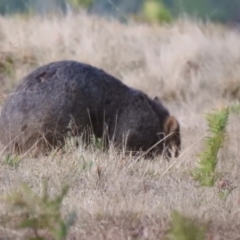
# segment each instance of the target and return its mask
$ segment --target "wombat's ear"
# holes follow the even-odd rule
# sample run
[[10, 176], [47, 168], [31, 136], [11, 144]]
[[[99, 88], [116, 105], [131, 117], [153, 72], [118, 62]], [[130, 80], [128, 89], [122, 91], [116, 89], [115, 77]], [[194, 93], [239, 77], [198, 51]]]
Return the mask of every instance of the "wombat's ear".
[[153, 101], [158, 102], [156, 103], [161, 103], [160, 99], [158, 98], [160, 97], [155, 96], [153, 99]]
[[172, 133], [177, 132], [178, 132], [180, 127], [179, 128], [179, 124], [176, 118], [172, 116], [169, 116], [164, 125], [164, 133], [166, 136]]
[[164, 133], [166, 138], [166, 142], [167, 152], [168, 156], [172, 156], [172, 154], [170, 151], [171, 148], [174, 152], [175, 159], [177, 157], [178, 157], [181, 147], [181, 143], [180, 128], [179, 122], [177, 121], [175, 117], [171, 116], [166, 119], [164, 126]]

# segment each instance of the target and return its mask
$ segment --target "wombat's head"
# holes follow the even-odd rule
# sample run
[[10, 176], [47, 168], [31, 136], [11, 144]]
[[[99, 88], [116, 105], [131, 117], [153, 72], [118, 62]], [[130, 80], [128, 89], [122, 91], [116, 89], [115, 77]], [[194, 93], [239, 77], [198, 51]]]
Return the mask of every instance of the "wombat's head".
[[[154, 100], [155, 104], [157, 104], [157, 108], [155, 108], [155, 112], [156, 111], [159, 118], [161, 131], [158, 135], [161, 135], [161, 139], [163, 136], [163, 141], [165, 144], [165, 148], [167, 156], [168, 157], [174, 156], [176, 158], [178, 157], [181, 149], [181, 140], [180, 129], [180, 125], [176, 118], [174, 116], [170, 116], [168, 111], [162, 104], [158, 97], [156, 97], [152, 100]], [[163, 148], [161, 143], [161, 145], [159, 145], [159, 149], [162, 153]]]
[[164, 124], [164, 129], [163, 127], [165, 138], [165, 145], [168, 158], [172, 156], [172, 153], [176, 159], [179, 155], [181, 148], [181, 140], [180, 131], [180, 127], [179, 123], [175, 117], [171, 116], [169, 116], [166, 120]]

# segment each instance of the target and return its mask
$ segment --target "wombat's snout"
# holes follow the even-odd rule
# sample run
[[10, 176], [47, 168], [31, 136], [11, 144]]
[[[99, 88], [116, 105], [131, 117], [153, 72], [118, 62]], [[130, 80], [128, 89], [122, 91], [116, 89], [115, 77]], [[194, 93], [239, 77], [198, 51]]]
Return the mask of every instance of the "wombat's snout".
[[181, 150], [181, 138], [180, 129], [180, 125], [176, 118], [172, 116], [169, 116], [165, 122], [164, 127], [164, 133], [166, 138], [165, 142], [167, 157], [173, 157], [173, 155], [176, 159], [179, 155]]
[[167, 158], [171, 158], [175, 157], [173, 158], [178, 158], [180, 154], [181, 148], [180, 146], [177, 146], [173, 144], [169, 145], [171, 146], [167, 146], [166, 151]]

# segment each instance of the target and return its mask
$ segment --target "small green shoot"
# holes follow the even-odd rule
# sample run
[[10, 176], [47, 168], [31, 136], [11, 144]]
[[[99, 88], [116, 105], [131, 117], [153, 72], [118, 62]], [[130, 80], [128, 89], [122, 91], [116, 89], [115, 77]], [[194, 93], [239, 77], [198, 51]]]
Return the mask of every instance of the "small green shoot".
[[83, 160], [82, 166], [82, 170], [85, 171], [86, 171], [90, 170], [93, 166], [94, 162], [92, 160], [88, 161], [87, 160]]
[[240, 103], [238, 102], [235, 103], [230, 105], [229, 109], [230, 113], [232, 113], [239, 114], [240, 112]]
[[91, 137], [91, 141], [94, 146], [98, 149], [102, 149], [103, 147], [103, 142], [101, 138], [96, 138], [95, 135], [92, 135]]
[[72, 6], [76, 8], [77, 7], [82, 7], [86, 8], [90, 7], [93, 2], [93, 0], [68, 0], [68, 1]]
[[19, 166], [21, 159], [19, 156], [11, 155], [12, 154], [7, 154], [4, 159], [3, 163], [15, 168], [17, 168]]
[[220, 190], [218, 194], [220, 199], [225, 200], [226, 200], [229, 195], [230, 194], [234, 191], [233, 190], [237, 188], [238, 187], [230, 187], [232, 188], [221, 190], [221, 192]]
[[145, 0], [143, 6], [143, 15], [146, 21], [153, 23], [159, 23], [166, 22], [168, 23], [172, 21], [172, 17], [169, 10], [167, 9], [162, 1], [156, 0]]
[[43, 185], [43, 192], [41, 197], [36, 193], [26, 184], [22, 184], [19, 190], [9, 194], [7, 196], [1, 197], [1, 201], [5, 202], [9, 210], [10, 215], [5, 218], [9, 220], [10, 226], [14, 221], [14, 227], [17, 229], [26, 229], [30, 230], [28, 234], [25, 239], [32, 240], [43, 239], [47, 239], [62, 240], [66, 239], [69, 229], [73, 224], [76, 217], [74, 212], [68, 215], [66, 220], [63, 219], [61, 213], [62, 202], [68, 191], [68, 186], [64, 186], [60, 194], [52, 198], [50, 198], [48, 191], [48, 182], [44, 180]]
[[165, 239], [168, 240], [203, 240], [205, 235], [206, 229], [207, 228], [203, 225], [199, 225], [195, 223], [191, 220], [186, 217], [182, 216], [179, 212], [175, 211], [173, 211], [172, 216], [172, 221], [170, 230], [167, 238]]
[[14, 65], [15, 64], [14, 61], [13, 57], [9, 55], [6, 55], [3, 60], [2, 58], [0, 61], [0, 71], [1, 75], [2, 73], [11, 78], [13, 78], [15, 76]]

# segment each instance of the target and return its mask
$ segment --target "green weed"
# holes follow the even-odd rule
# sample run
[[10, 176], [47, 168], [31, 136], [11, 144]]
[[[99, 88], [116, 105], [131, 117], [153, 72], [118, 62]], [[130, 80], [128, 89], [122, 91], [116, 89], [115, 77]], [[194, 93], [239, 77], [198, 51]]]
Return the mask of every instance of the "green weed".
[[50, 198], [48, 191], [48, 182], [44, 180], [43, 185], [43, 192], [41, 197], [36, 193], [26, 184], [22, 184], [18, 191], [14, 191], [6, 196], [1, 197], [1, 201], [5, 203], [9, 209], [8, 215], [3, 218], [6, 225], [6, 218], [9, 225], [13, 226], [17, 229], [26, 229], [30, 230], [28, 234], [29, 235], [24, 238], [30, 240], [51, 239], [58, 240], [62, 240], [66, 239], [69, 229], [73, 224], [76, 217], [75, 213], [71, 213], [67, 216], [66, 220], [63, 219], [61, 213], [62, 202], [68, 191], [69, 187], [65, 185], [62, 189], [60, 194], [52, 198]]
[[169, 11], [161, 1], [151, 0], [146, 0], [144, 1], [143, 12], [144, 19], [150, 22], [158, 23], [167, 22], [171, 22], [172, 18], [172, 17]]
[[94, 134], [92, 134], [91, 137], [91, 144], [97, 148], [98, 149], [103, 149], [103, 142], [101, 138], [96, 138]]
[[234, 102], [236, 103], [231, 104], [229, 108], [230, 113], [232, 113], [239, 114], [240, 112], [240, 103], [238, 102]]
[[93, 166], [94, 162], [92, 160], [88, 161], [87, 160], [83, 160], [82, 165], [81, 167], [83, 171], [89, 171]]
[[19, 156], [11, 155], [12, 154], [7, 154], [4, 159], [3, 162], [5, 164], [9, 165], [11, 167], [17, 168], [19, 166], [21, 159]]
[[186, 217], [182, 216], [179, 212], [175, 211], [173, 211], [172, 216], [172, 221], [170, 230], [167, 238], [165, 239], [168, 240], [203, 240], [205, 234], [206, 228], [204, 225], [200, 225], [195, 223], [191, 220]]
[[10, 55], [12, 54], [6, 54], [5, 56], [1, 56], [0, 63], [0, 74], [3, 74], [11, 78], [14, 78], [15, 76], [15, 62], [13, 56]]
[[221, 110], [217, 110], [213, 112], [206, 115], [206, 119], [208, 124], [208, 130], [211, 135], [204, 139], [205, 146], [203, 151], [199, 155], [199, 162], [197, 167], [191, 172], [195, 180], [197, 180], [204, 186], [213, 186], [215, 182], [218, 175], [215, 171], [216, 166], [218, 161], [218, 157], [217, 156], [219, 151], [223, 146], [225, 138], [225, 133], [228, 122], [229, 114], [229, 109], [228, 107]]
[[82, 7], [87, 8], [91, 6], [93, 2], [93, 0], [68, 0], [69, 3], [74, 7]]

